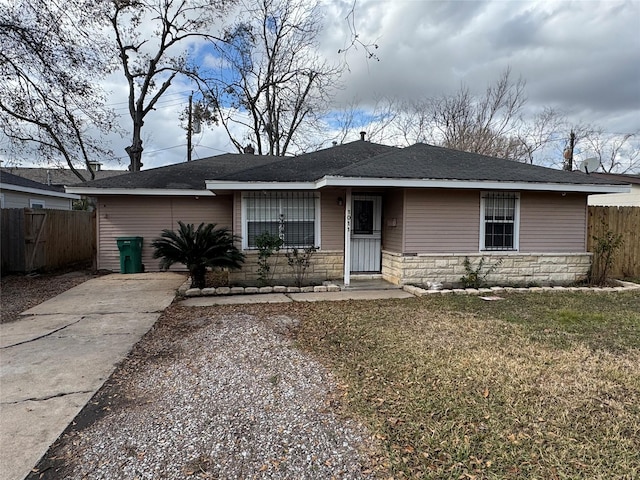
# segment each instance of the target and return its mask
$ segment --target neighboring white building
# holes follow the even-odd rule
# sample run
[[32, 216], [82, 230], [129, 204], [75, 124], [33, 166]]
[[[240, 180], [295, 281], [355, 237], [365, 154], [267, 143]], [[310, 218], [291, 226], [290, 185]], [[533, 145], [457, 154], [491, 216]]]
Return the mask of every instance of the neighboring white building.
[[631, 206], [640, 207], [640, 175], [616, 174], [610, 174], [594, 173], [593, 175], [600, 178], [613, 180], [627, 183], [631, 185], [631, 191], [628, 193], [621, 193], [603, 194], [589, 195], [588, 200], [588, 205], [593, 206]]
[[81, 199], [81, 195], [69, 194], [61, 191], [59, 187], [55, 187], [43, 184], [14, 175], [4, 171], [0, 173], [0, 208], [32, 208], [36, 209], [41, 208], [67, 210], [71, 210], [73, 200]]

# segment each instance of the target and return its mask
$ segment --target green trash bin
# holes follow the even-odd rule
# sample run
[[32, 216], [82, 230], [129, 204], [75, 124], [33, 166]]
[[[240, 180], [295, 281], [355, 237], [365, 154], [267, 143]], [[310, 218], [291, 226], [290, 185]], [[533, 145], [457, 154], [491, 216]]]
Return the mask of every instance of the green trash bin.
[[143, 272], [142, 257], [142, 249], [143, 237], [117, 237], [117, 243], [120, 254], [120, 273], [126, 274], [133, 273], [139, 273]]

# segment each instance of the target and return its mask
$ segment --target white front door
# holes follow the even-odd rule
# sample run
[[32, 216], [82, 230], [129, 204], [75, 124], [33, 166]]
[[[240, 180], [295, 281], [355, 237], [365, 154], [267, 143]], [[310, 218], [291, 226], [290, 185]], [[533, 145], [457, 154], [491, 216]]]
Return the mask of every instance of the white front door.
[[351, 261], [350, 268], [351, 272], [370, 272], [379, 273], [381, 270], [381, 210], [382, 202], [381, 196], [377, 195], [369, 195], [353, 194], [352, 199], [351, 228]]

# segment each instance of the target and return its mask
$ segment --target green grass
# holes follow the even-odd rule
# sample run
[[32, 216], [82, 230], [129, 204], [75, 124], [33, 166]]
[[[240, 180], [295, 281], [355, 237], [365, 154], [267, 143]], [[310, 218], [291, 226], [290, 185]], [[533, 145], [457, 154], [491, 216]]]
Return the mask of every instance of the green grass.
[[485, 302], [477, 297], [460, 295], [435, 296], [403, 301], [339, 302], [290, 307], [293, 313], [304, 318], [297, 339], [299, 346], [317, 357], [334, 372], [342, 385], [341, 404], [345, 414], [356, 417], [371, 429], [379, 443], [375, 464], [383, 478], [549, 478], [640, 478], [640, 294], [555, 293], [509, 294], [501, 301]]

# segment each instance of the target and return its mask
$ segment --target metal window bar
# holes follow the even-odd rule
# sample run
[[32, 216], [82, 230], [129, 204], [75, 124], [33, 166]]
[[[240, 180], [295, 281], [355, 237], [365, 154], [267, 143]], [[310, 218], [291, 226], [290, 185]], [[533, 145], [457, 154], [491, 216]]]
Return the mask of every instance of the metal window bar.
[[514, 250], [515, 216], [517, 195], [510, 193], [489, 193], [484, 196], [485, 250]]
[[266, 232], [277, 236], [283, 240], [284, 248], [304, 248], [316, 245], [315, 232], [315, 222], [316, 196], [309, 192], [250, 192], [245, 195], [247, 230], [247, 244], [249, 248], [256, 248], [256, 237]]

